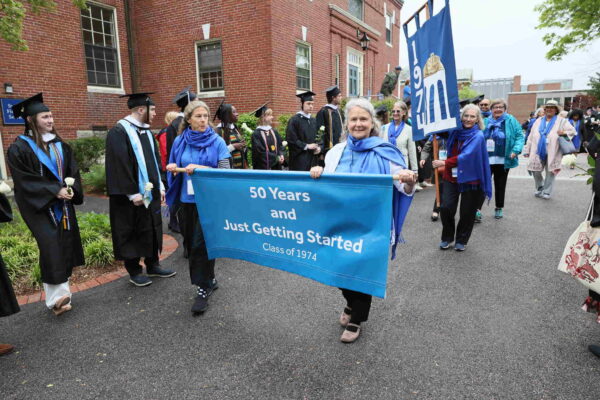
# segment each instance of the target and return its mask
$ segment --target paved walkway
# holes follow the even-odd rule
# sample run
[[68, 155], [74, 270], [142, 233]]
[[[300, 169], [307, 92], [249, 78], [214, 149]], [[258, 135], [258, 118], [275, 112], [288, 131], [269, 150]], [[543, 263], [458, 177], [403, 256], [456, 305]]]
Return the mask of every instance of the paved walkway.
[[18, 352], [0, 358], [0, 398], [5, 399], [299, 399], [598, 399], [600, 360], [587, 352], [588, 343], [600, 343], [600, 329], [593, 316], [578, 309], [587, 291], [555, 268], [567, 238], [583, 218], [591, 192], [583, 181], [560, 180], [550, 201], [533, 198], [533, 183], [527, 179], [510, 178], [504, 220], [493, 220], [493, 203], [484, 209], [484, 222], [477, 226], [465, 254], [437, 249], [442, 225], [429, 221], [433, 195], [431, 188], [418, 194], [408, 217], [404, 236], [408, 240], [389, 269], [387, 299], [374, 301], [371, 315], [359, 340], [351, 345], [341, 344], [337, 319], [343, 305], [340, 291], [287, 273], [231, 259], [217, 260], [217, 274], [221, 287], [212, 295], [208, 312], [194, 319], [189, 311], [194, 294], [180, 249], [164, 263], [179, 272], [175, 278], [157, 280], [148, 288], [134, 288], [124, 278], [74, 295], [74, 310], [57, 319], [40, 303], [23, 306], [21, 313], [0, 320], [0, 341], [16, 344]]

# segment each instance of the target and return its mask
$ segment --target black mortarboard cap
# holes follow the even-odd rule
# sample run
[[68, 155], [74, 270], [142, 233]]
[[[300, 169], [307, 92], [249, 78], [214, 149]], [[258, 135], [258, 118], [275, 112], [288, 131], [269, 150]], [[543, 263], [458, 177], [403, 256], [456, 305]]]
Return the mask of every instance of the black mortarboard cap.
[[223, 120], [223, 116], [226, 109], [227, 104], [225, 104], [225, 99], [223, 99], [217, 108], [215, 114], [213, 118], [213, 121], [218, 118], [219, 120]]
[[388, 112], [387, 106], [382, 104], [375, 109], [376, 115], [380, 115], [385, 113]]
[[300, 98], [302, 103], [306, 102], [307, 101], [314, 101], [313, 96], [317, 95], [315, 93], [309, 90], [305, 92], [295, 95]]
[[341, 91], [337, 85], [333, 85], [335, 86], [328, 87], [326, 90], [326, 96], [330, 97], [334, 97], [338, 95]]
[[153, 92], [144, 92], [140, 93], [136, 93], [121, 95], [120, 98], [128, 97], [127, 105], [129, 109], [136, 108], [134, 107], [148, 106], [155, 105], [149, 95], [154, 94]]
[[173, 102], [173, 103], [178, 105], [181, 109], [185, 108], [189, 102], [195, 100], [197, 96], [196, 95], [195, 93], [191, 91], [192, 86], [188, 86], [181, 91], [174, 97]]
[[32, 116], [41, 112], [47, 112], [51, 110], [43, 103], [43, 96], [41, 92], [35, 95], [16, 104], [12, 106], [13, 113], [15, 118], [19, 118], [20, 117], [24, 119], [29, 116]]
[[265, 112], [268, 109], [267, 104], [269, 103], [262, 104], [259, 108], [252, 112], [252, 113], [255, 117], [260, 118]]

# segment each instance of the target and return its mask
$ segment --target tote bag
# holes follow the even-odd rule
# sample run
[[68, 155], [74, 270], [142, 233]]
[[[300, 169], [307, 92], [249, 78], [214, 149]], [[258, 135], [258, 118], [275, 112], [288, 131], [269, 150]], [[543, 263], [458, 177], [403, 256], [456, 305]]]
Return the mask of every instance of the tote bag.
[[594, 228], [590, 226], [593, 203], [593, 199], [585, 219], [571, 235], [565, 247], [560, 261], [558, 267], [559, 270], [568, 274], [584, 286], [600, 294], [600, 228]]

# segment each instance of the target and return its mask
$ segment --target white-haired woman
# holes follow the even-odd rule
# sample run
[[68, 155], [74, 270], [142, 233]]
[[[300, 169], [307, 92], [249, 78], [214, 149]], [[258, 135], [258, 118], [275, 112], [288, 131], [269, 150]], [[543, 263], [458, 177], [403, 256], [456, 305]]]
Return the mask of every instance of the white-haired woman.
[[[379, 137], [379, 129], [376, 121], [374, 108], [368, 100], [362, 99], [353, 99], [345, 107], [345, 117], [347, 132], [339, 143], [329, 150], [325, 158], [325, 169], [319, 166], [313, 167], [310, 171], [312, 177], [316, 179], [320, 177], [323, 172], [330, 173], [359, 173], [382, 174], [395, 174], [400, 176], [400, 180], [394, 182], [395, 187], [394, 196], [394, 249], [400, 237], [403, 219], [406, 215], [408, 204], [402, 202], [402, 196], [413, 195], [416, 181], [416, 174], [406, 168], [406, 164], [402, 154], [398, 148]], [[368, 319], [372, 299], [370, 295], [346, 289], [340, 288], [347, 304], [340, 317], [340, 324], [346, 328], [341, 337], [341, 341], [347, 343], [355, 341], [359, 336], [361, 323]]]
[[[396, 101], [392, 110], [392, 121], [381, 128], [381, 133], [383, 140], [388, 142], [398, 147], [402, 153], [409, 167], [413, 172], [418, 173], [417, 149], [415, 143], [412, 138], [412, 127], [407, 123], [408, 115], [408, 106], [402, 101]], [[418, 183], [415, 188], [419, 192], [422, 188]]]
[[[529, 157], [527, 168], [532, 174], [534, 178], [535, 190], [534, 195], [539, 198], [550, 199], [556, 175], [561, 171], [562, 154], [559, 143], [559, 137], [563, 137], [568, 140], [572, 140], [576, 133], [574, 127], [564, 118], [558, 115], [561, 111], [558, 102], [551, 100], [545, 104], [544, 109], [545, 116], [539, 119], [534, 123], [523, 152], [525, 157]], [[545, 177], [541, 174], [545, 170]]]
[[[484, 136], [482, 130], [484, 126], [480, 110], [476, 105], [469, 104], [462, 109], [461, 114], [462, 128], [450, 132], [446, 144], [448, 155], [446, 160], [433, 160], [433, 168], [443, 168], [442, 179], [441, 219], [443, 227], [440, 245], [440, 249], [445, 250], [449, 248], [452, 242], [456, 251], [464, 251], [472, 232], [475, 220], [475, 214], [482, 197], [491, 198], [492, 188], [488, 155]], [[455, 216], [460, 199], [460, 218], [457, 226], [455, 224]]]
[[[215, 277], [215, 260], [208, 258], [206, 245], [195, 202], [190, 176], [196, 168], [204, 167], [230, 169], [230, 153], [224, 140], [213, 129], [209, 122], [210, 110], [204, 102], [195, 100], [189, 103], [185, 108], [183, 121], [180, 126], [180, 131], [174, 142], [171, 150], [169, 163], [166, 167], [169, 186], [166, 196], [166, 200], [168, 205], [177, 209], [183, 237], [185, 250], [187, 251], [191, 283], [197, 287], [197, 295], [191, 310], [194, 315], [202, 313], [208, 308], [208, 298], [218, 286]], [[176, 167], [181, 167], [186, 169], [187, 174], [175, 174]]]

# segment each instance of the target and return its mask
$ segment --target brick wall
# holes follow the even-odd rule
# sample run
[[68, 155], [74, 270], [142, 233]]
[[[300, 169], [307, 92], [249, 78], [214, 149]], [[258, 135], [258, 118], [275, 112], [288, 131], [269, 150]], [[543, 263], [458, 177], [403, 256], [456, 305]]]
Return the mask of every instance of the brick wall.
[[508, 99], [508, 113], [512, 114], [521, 123], [528, 119], [530, 112], [535, 111], [536, 105], [536, 93], [525, 93], [515, 93], [509, 94]]
[[[24, 25], [24, 38], [28, 41], [29, 52], [14, 52], [6, 42], [0, 40], [0, 90], [3, 90], [3, 83], [8, 82], [13, 83], [14, 94], [0, 94], [5, 98], [25, 98], [39, 92], [43, 92], [45, 101], [53, 112], [57, 131], [64, 138], [76, 138], [76, 130], [90, 130], [93, 125], [102, 125], [111, 126], [127, 111], [123, 101], [115, 94], [90, 93], [87, 89], [87, 80], [81, 24], [80, 11], [69, 1], [57, 1], [56, 11], [38, 16], [28, 12]], [[130, 90], [129, 63], [123, 4], [123, 0], [104, 0], [96, 2], [116, 7], [121, 63], [125, 90]], [[7, 126], [1, 125], [0, 129], [4, 151], [23, 131], [23, 125]]]

